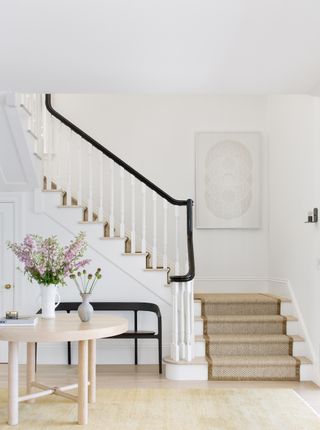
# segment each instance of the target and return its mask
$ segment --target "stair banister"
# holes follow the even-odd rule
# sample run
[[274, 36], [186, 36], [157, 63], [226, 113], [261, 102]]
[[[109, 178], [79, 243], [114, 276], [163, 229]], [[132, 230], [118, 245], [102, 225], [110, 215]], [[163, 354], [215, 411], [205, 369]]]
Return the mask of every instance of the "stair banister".
[[[93, 221], [94, 211], [94, 205], [98, 210], [98, 220], [102, 221], [105, 212], [103, 208], [104, 202], [103, 192], [105, 188], [103, 184], [107, 177], [109, 170], [110, 189], [109, 214], [109, 234], [112, 238], [114, 234], [114, 188], [115, 184], [114, 163], [119, 166], [120, 218], [119, 225], [120, 237], [125, 237], [125, 199], [124, 172], [128, 173], [131, 179], [131, 252], [135, 254], [136, 248], [135, 198], [135, 180], [141, 181], [142, 229], [141, 246], [142, 252], [146, 252], [146, 189], [152, 190], [153, 209], [152, 226], [153, 235], [152, 244], [152, 268], [157, 269], [157, 261], [161, 252], [157, 243], [157, 195], [163, 198], [163, 205], [159, 206], [163, 208], [163, 234], [162, 265], [165, 270], [168, 266], [167, 248], [168, 244], [167, 228], [168, 202], [175, 207], [175, 254], [174, 261], [175, 269], [174, 274], [169, 274], [168, 280], [171, 285], [172, 299], [172, 328], [171, 359], [175, 361], [184, 360], [191, 361], [194, 355], [194, 319], [193, 296], [193, 281], [195, 274], [193, 239], [193, 199], [181, 200], [175, 199], [157, 186], [110, 151], [53, 108], [51, 94], [45, 94], [45, 111], [42, 111], [43, 102], [41, 97], [21, 95], [21, 106], [26, 107], [35, 118], [32, 118], [33, 129], [39, 130], [42, 126], [47, 133], [42, 133], [48, 138], [47, 147], [46, 170], [47, 188], [51, 190], [53, 170], [52, 161], [54, 131], [56, 130], [62, 157], [61, 161], [67, 169], [64, 173], [58, 164], [59, 171], [58, 175], [67, 175], [68, 197], [67, 204], [72, 204], [71, 193], [71, 177], [80, 179], [74, 194], [78, 197], [78, 204], [85, 202], [87, 206], [87, 221]], [[186, 273], [181, 275], [180, 253], [179, 244], [180, 206], [186, 206]], [[86, 202], [83, 198], [84, 186], [82, 179], [84, 156], [88, 161], [88, 192]], [[70, 155], [72, 155], [71, 144], [76, 138], [75, 157], [78, 162], [75, 171], [71, 171]], [[61, 125], [65, 126], [68, 133], [67, 151], [63, 147]], [[104, 169], [102, 154], [110, 159], [109, 169]], [[97, 172], [98, 182], [94, 183], [93, 173], [94, 165], [98, 166]], [[93, 194], [94, 188], [99, 190], [98, 201]], [[98, 159], [94, 158], [93, 148], [97, 149]], [[69, 161], [62, 158], [70, 151]], [[31, 97], [35, 98], [36, 105], [30, 103]]]
[[110, 151], [82, 130], [54, 109], [52, 105], [51, 94], [45, 94], [45, 105], [50, 114], [64, 124], [74, 132], [108, 157], [137, 179], [170, 203], [176, 206], [186, 206], [187, 212], [187, 240], [189, 271], [184, 275], [175, 275], [169, 276], [170, 282], [179, 282], [177, 283], [189, 282], [193, 280], [195, 275], [194, 250], [193, 249], [193, 219], [192, 215], [193, 209], [193, 203], [192, 199], [182, 200], [175, 199], [157, 186]]

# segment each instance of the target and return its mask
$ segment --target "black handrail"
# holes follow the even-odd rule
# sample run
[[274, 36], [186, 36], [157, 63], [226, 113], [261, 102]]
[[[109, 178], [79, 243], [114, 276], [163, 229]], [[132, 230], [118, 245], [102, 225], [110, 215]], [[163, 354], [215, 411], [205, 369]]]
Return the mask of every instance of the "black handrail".
[[115, 162], [136, 178], [158, 194], [170, 203], [177, 206], [186, 206], [187, 210], [187, 237], [188, 259], [189, 269], [187, 275], [175, 275], [169, 276], [169, 282], [189, 282], [194, 278], [195, 274], [194, 249], [193, 248], [193, 218], [192, 214], [193, 210], [193, 199], [183, 200], [179, 200], [175, 199], [165, 192], [142, 175], [94, 139], [66, 118], [53, 108], [51, 98], [51, 94], [45, 94], [45, 105], [50, 114], [56, 118], [78, 135]]

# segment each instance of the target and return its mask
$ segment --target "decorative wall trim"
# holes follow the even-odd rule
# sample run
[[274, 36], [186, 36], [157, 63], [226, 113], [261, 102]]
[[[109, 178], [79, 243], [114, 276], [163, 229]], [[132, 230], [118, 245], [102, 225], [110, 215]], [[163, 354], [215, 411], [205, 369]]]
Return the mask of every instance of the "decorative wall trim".
[[[21, 241], [24, 234], [25, 230], [24, 216], [20, 216], [25, 213], [25, 207], [24, 194], [19, 192], [0, 192], [0, 203], [12, 203], [14, 206], [14, 216], [13, 225], [14, 231], [14, 241]], [[26, 281], [23, 273], [18, 270], [14, 270], [14, 281], [15, 287], [14, 294], [16, 307], [19, 308], [23, 302], [25, 294], [25, 283]]]
[[[300, 326], [302, 334], [305, 340], [307, 345], [310, 352], [311, 357], [310, 357], [314, 365], [317, 361], [316, 357], [316, 353], [312, 343], [311, 338], [304, 319], [300, 306], [293, 289], [291, 284], [289, 280], [285, 279], [273, 278], [269, 278], [269, 285], [270, 293], [273, 293], [281, 295], [283, 290], [287, 290], [287, 294], [285, 293], [286, 296], [291, 299], [294, 309], [296, 313], [296, 317], [298, 318], [298, 325]], [[280, 285], [280, 289], [276, 288]]]
[[8, 186], [17, 188], [13, 190], [20, 191], [31, 190], [38, 186], [40, 182], [36, 168], [33, 150], [33, 144], [29, 136], [26, 132], [26, 128], [17, 107], [14, 105], [7, 105], [3, 107], [3, 108], [8, 124], [16, 150], [19, 159], [19, 163], [23, 172], [25, 180], [25, 183], [17, 182], [7, 183]]
[[[146, 289], [164, 303], [170, 307], [173, 305], [142, 282], [141, 281], [137, 279], [122, 267], [110, 259], [104, 254], [102, 253], [94, 247], [88, 243], [88, 247], [101, 257], [108, 261], [111, 264], [123, 273], [136, 282], [141, 286]], [[44, 210], [44, 215], [46, 216], [52, 221], [57, 224], [62, 228], [70, 233], [70, 234], [75, 235], [73, 231], [60, 222], [54, 217], [50, 215], [51, 214], [45, 211]], [[163, 287], [164, 289], [165, 287], [165, 283]]]

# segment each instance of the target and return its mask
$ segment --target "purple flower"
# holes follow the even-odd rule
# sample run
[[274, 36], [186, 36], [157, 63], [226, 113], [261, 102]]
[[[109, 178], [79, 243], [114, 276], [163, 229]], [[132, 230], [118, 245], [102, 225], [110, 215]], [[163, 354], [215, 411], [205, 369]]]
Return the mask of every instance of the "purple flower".
[[61, 246], [56, 236], [52, 236], [47, 238], [43, 238], [34, 234], [27, 235], [21, 244], [13, 243], [8, 242], [8, 248], [11, 249], [18, 259], [24, 265], [24, 271], [32, 282], [34, 278], [39, 284], [65, 284], [65, 278], [79, 268], [87, 264], [90, 260], [82, 258], [86, 250], [87, 246], [85, 235], [82, 231], [69, 245], [65, 247]]

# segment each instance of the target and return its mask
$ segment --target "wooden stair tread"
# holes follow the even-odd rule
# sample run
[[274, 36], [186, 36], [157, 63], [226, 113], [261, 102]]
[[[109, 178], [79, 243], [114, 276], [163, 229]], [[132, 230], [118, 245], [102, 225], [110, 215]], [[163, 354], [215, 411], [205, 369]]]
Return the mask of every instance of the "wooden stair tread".
[[126, 237], [122, 238], [119, 236], [116, 236], [112, 237], [100, 237], [100, 240], [128, 240], [128, 238]]
[[169, 270], [169, 268], [163, 268], [159, 267], [155, 269], [151, 268], [147, 268], [143, 269], [144, 271], [149, 272], [168, 272]]
[[214, 366], [275, 366], [297, 366], [297, 361], [295, 357], [288, 355], [255, 355], [218, 355], [216, 356], [210, 356], [209, 362]]
[[286, 317], [281, 315], [209, 315], [204, 318], [209, 322], [218, 322], [216, 323], [223, 322], [248, 322], [246, 323], [255, 322], [280, 322], [285, 320], [289, 318]]
[[296, 356], [295, 358], [299, 360], [300, 362], [300, 364], [312, 364], [312, 361], [308, 358], [304, 356]]
[[251, 334], [218, 334], [214, 335], [205, 335], [206, 340], [210, 343], [289, 343], [292, 339], [292, 337], [284, 334], [263, 334], [259, 335], [259, 334], [255, 335]]
[[77, 223], [81, 224], [94, 225], [94, 224], [99, 225], [99, 224], [103, 225], [107, 223], [104, 221], [80, 221]]
[[82, 206], [78, 205], [59, 205], [58, 208], [79, 208], [84, 209]]
[[133, 253], [123, 253], [120, 255], [127, 256], [142, 256], [146, 257], [150, 254], [146, 253], [137, 252]]
[[263, 294], [252, 294], [248, 293], [240, 294], [228, 294], [222, 293], [218, 294], [218, 293], [214, 294], [206, 293], [201, 294], [196, 292], [195, 298], [200, 300], [206, 303], [227, 304], [248, 303], [274, 303], [278, 301], [278, 299], [274, 297]]

